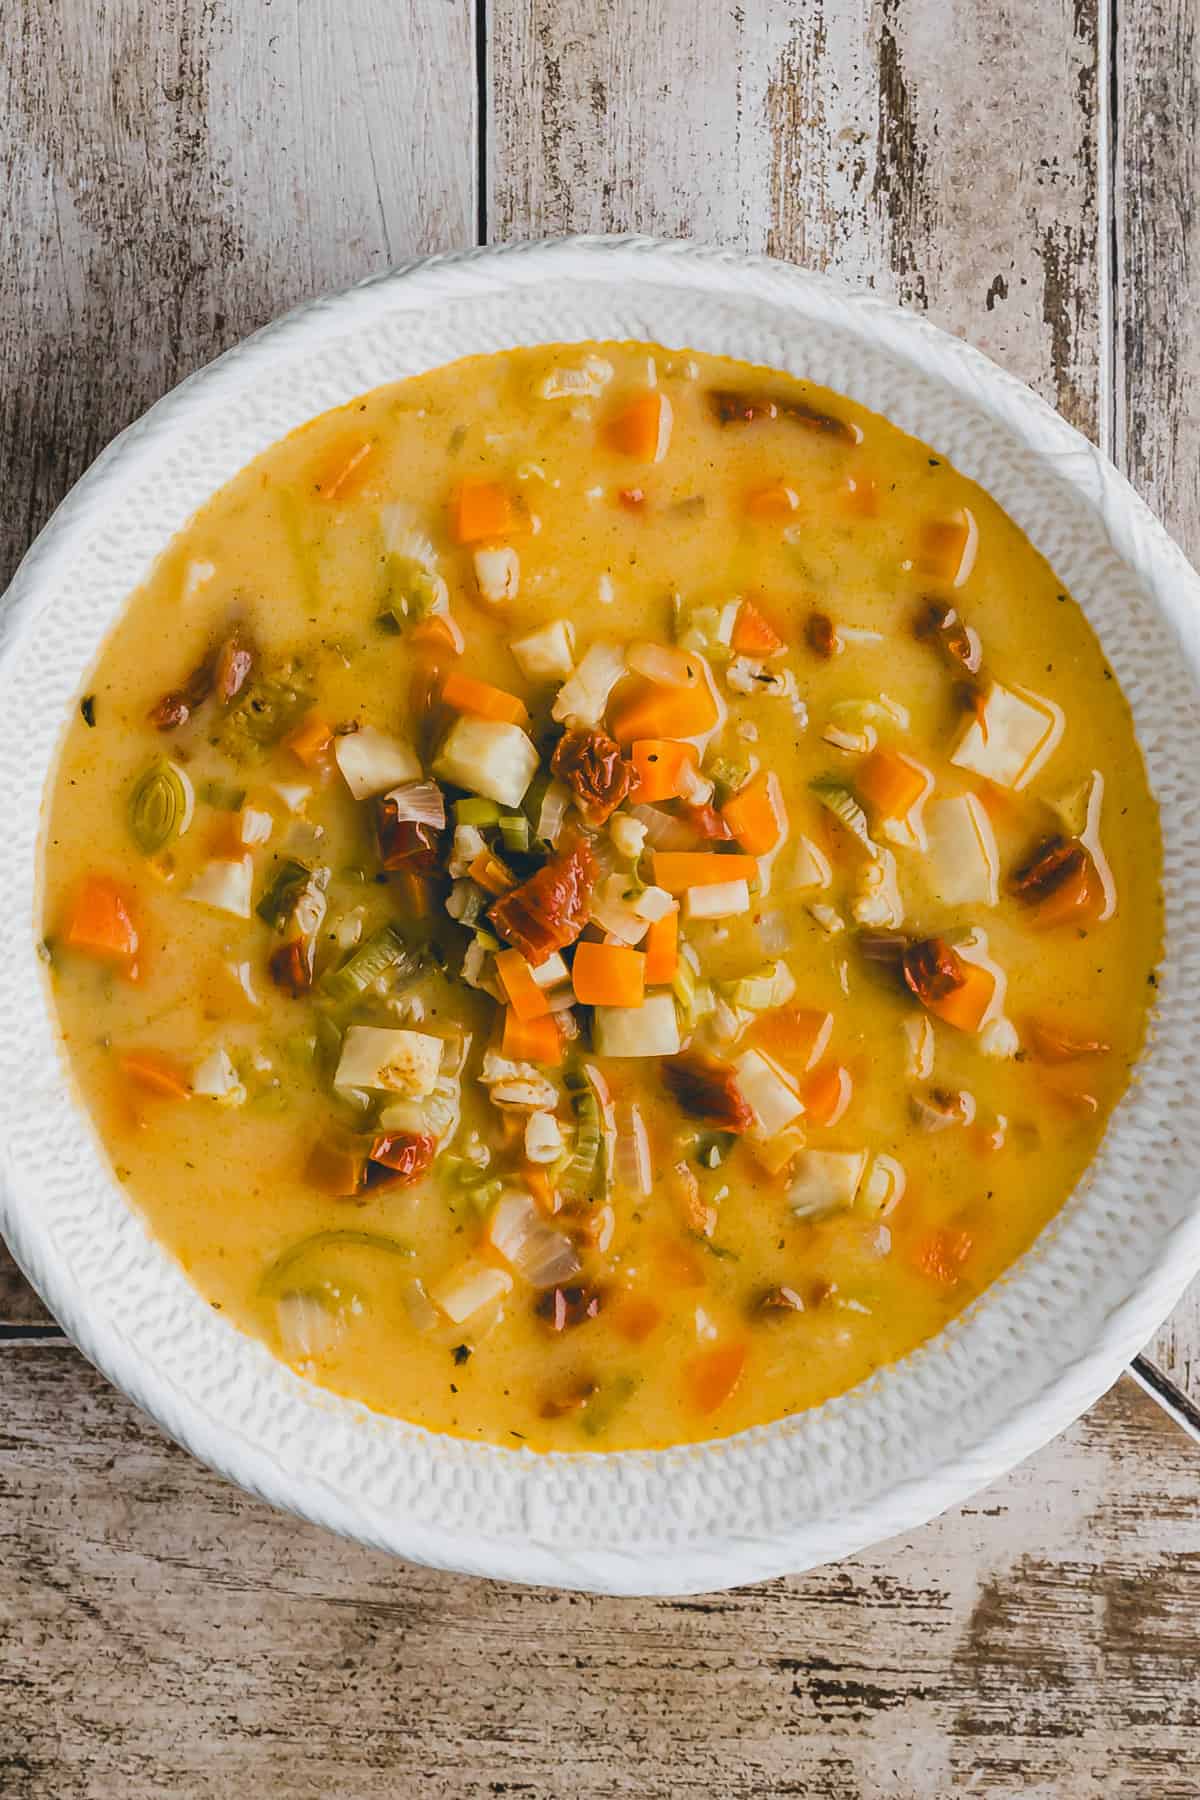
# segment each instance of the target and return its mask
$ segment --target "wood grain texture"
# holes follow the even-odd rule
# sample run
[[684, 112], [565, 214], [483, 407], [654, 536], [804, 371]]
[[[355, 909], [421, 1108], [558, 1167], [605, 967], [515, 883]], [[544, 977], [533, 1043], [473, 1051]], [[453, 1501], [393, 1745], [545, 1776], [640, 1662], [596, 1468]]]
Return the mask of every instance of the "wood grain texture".
[[956, 1795], [1083, 1800], [1193, 1800], [1200, 1789], [1192, 1755], [1200, 1712], [1194, 1589], [1200, 1572], [1200, 1513], [1191, 1448], [1127, 1382], [1065, 1437], [976, 1501], [917, 1535], [808, 1576], [699, 1600], [634, 1602], [561, 1595], [469, 1581], [389, 1561], [272, 1512], [193, 1464], [65, 1348], [11, 1351], [0, 1435], [0, 1790], [7, 1800], [213, 1799], [263, 1792], [274, 1800], [520, 1794], [534, 1800], [786, 1795], [822, 1800], [947, 1800]]
[[1009, 0], [1000, 7], [958, 7], [950, 30], [942, 8], [890, 0], [817, 0], [782, 6], [771, 0], [728, 0], [697, 10], [683, 0], [660, 0], [651, 17], [637, 0], [492, 0], [490, 221], [496, 238], [566, 231], [640, 230], [698, 237], [783, 256], [892, 294], [981, 345], [1094, 433], [1099, 415], [1100, 352], [1096, 141], [1098, 104], [1096, 0]]
[[[4, 194], [0, 272], [0, 592], [36, 531], [104, 444], [182, 377], [293, 304], [380, 271], [405, 255], [473, 242], [476, 222], [475, 84], [472, 0], [359, 0], [349, 12], [335, 0], [280, 0], [248, 8], [230, 0], [173, 0], [102, 7], [51, 0], [13, 0], [0, 39], [0, 188]], [[0, 1324], [46, 1317], [0, 1248]]]
[[[1113, 186], [1114, 302], [1113, 455], [1192, 560], [1200, 563], [1200, 382], [1200, 153], [1196, 125], [1200, 96], [1200, 7], [1195, 0], [1137, 0], [1119, 7], [1114, 51], [1115, 157]], [[1192, 1396], [1200, 1399], [1200, 1283], [1196, 1283], [1151, 1347], [1153, 1358]]]

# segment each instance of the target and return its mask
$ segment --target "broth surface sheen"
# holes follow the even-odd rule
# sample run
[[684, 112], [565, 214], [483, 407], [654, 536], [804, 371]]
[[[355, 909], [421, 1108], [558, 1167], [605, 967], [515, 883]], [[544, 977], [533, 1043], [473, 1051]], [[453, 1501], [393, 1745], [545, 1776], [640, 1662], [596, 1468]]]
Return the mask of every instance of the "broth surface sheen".
[[1127, 704], [1080, 609], [1009, 517], [934, 451], [836, 393], [724, 358], [610, 343], [543, 347], [465, 361], [367, 394], [279, 442], [217, 493], [161, 558], [108, 639], [65, 737], [46, 829], [43, 931], [68, 1065], [120, 1182], [209, 1303], [316, 1383], [433, 1430], [542, 1451], [654, 1447], [718, 1437], [819, 1404], [928, 1340], [1026, 1250], [1083, 1176], [1140, 1054], [1161, 942], [1159, 826]]

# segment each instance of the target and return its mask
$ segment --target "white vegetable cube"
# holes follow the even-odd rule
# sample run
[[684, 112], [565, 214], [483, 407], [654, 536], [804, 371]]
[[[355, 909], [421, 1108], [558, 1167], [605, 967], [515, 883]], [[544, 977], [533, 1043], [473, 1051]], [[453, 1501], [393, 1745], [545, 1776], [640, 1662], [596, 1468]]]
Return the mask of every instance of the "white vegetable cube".
[[361, 1088], [391, 1092], [412, 1099], [423, 1099], [432, 1092], [437, 1082], [444, 1043], [439, 1037], [409, 1030], [353, 1025], [346, 1031], [334, 1085], [343, 1088]]
[[434, 773], [441, 779], [510, 808], [519, 807], [538, 767], [538, 753], [526, 733], [516, 724], [464, 716], [455, 721], [434, 763]]
[[751, 901], [748, 883], [743, 879], [734, 881], [697, 886], [686, 890], [684, 897], [684, 915], [687, 920], [720, 919], [746, 914], [750, 909]]
[[423, 771], [419, 760], [411, 746], [370, 726], [365, 726], [357, 731], [336, 737], [334, 744], [335, 759], [353, 797], [362, 800], [384, 792], [397, 785], [421, 779]]
[[851, 1206], [858, 1192], [867, 1164], [866, 1151], [845, 1152], [806, 1150], [797, 1158], [788, 1192], [788, 1203], [798, 1217], [812, 1217]]
[[193, 1094], [199, 1097], [210, 1098], [232, 1105], [244, 1103], [247, 1092], [239, 1080], [236, 1070], [224, 1047], [219, 1047], [207, 1055], [196, 1067], [193, 1073], [191, 1084]]
[[267, 811], [255, 808], [244, 807], [239, 816], [238, 829], [240, 842], [247, 847], [267, 843], [271, 837], [274, 823], [272, 815]]
[[523, 675], [530, 681], [545, 680], [565, 681], [571, 674], [574, 666], [573, 631], [568, 621], [559, 619], [512, 642], [511, 652]]
[[997, 905], [998, 897], [999, 857], [994, 832], [986, 810], [977, 796], [970, 794], [941, 800], [929, 808], [926, 818], [930, 870], [935, 891], [941, 903], [950, 906]]
[[517, 552], [510, 547], [475, 550], [474, 563], [477, 584], [481, 597], [486, 601], [494, 604], [516, 598], [519, 588], [520, 567]]
[[297, 783], [273, 783], [272, 787], [273, 791], [289, 811], [295, 814], [301, 814], [311, 794], [312, 790], [310, 785]]
[[593, 1015], [593, 1032], [596, 1051], [600, 1056], [625, 1058], [675, 1055], [680, 1051], [681, 1043], [674, 999], [670, 993], [651, 993], [639, 1007], [596, 1006]]
[[1022, 688], [1007, 688], [998, 683], [991, 683], [984, 698], [982, 717], [971, 717], [951, 755], [951, 762], [1001, 785], [1018, 790], [1024, 788], [1052, 754], [1062, 736], [1065, 716], [1055, 703]]
[[638, 910], [636, 898], [632, 896], [629, 878], [619, 873], [604, 878], [595, 888], [590, 902], [589, 913], [591, 920], [619, 942], [629, 946], [636, 946], [646, 936], [650, 921]]
[[561, 954], [554, 952], [535, 967], [530, 967], [529, 972], [536, 985], [544, 991], [553, 988], [569, 980], [569, 970]]
[[798, 890], [824, 889], [830, 886], [832, 879], [832, 869], [829, 861], [822, 850], [808, 837], [802, 836], [798, 840], [791, 884]]
[[796, 1090], [784, 1073], [772, 1060], [756, 1050], [747, 1050], [733, 1062], [739, 1090], [754, 1113], [758, 1132], [765, 1138], [771, 1137], [793, 1123], [803, 1112], [803, 1105]]
[[211, 861], [202, 868], [185, 892], [185, 898], [238, 918], [248, 919], [251, 915], [253, 864], [249, 855], [235, 860], [218, 859]]
[[576, 728], [595, 728], [602, 722], [610, 693], [626, 671], [625, 653], [621, 647], [608, 641], [600, 640], [591, 645], [573, 673], [563, 684], [551, 707], [554, 721]]
[[511, 1291], [514, 1282], [509, 1274], [474, 1259], [467, 1259], [430, 1290], [430, 1299], [454, 1324], [463, 1324], [488, 1305], [496, 1302]]
[[652, 885], [646, 887], [633, 903], [633, 909], [639, 917], [650, 923], [655, 923], [677, 910], [677, 899], [666, 890], [660, 887]]

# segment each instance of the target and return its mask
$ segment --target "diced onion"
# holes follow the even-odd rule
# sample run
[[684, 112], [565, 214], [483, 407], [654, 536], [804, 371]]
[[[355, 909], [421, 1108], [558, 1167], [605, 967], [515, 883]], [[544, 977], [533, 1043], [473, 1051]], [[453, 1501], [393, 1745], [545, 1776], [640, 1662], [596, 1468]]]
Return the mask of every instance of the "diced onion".
[[613, 1157], [613, 1173], [616, 1186], [628, 1195], [648, 1198], [652, 1190], [652, 1172], [649, 1139], [641, 1110], [636, 1103], [626, 1103], [618, 1112]]
[[631, 815], [646, 828], [646, 844], [652, 848], [669, 850], [693, 848], [695, 841], [695, 831], [686, 821], [651, 805], [637, 805], [631, 808]]
[[394, 806], [396, 819], [403, 822], [409, 821], [428, 825], [438, 830], [444, 829], [446, 822], [444, 798], [440, 787], [433, 781], [426, 780], [405, 783], [391, 790], [384, 798]]
[[677, 649], [650, 642], [637, 642], [630, 647], [625, 658], [628, 668], [656, 684], [673, 688], [694, 687], [699, 679], [699, 668], [695, 657]]
[[571, 1281], [580, 1273], [582, 1264], [571, 1240], [545, 1222], [530, 1194], [511, 1190], [497, 1202], [488, 1225], [488, 1238], [492, 1247], [516, 1273], [536, 1287], [545, 1288]]
[[314, 1293], [294, 1292], [282, 1295], [276, 1303], [276, 1320], [285, 1355], [290, 1360], [318, 1358], [329, 1350], [345, 1332], [345, 1319]]
[[402, 1285], [400, 1292], [402, 1302], [414, 1328], [423, 1333], [436, 1329], [439, 1323], [439, 1315], [432, 1303], [420, 1278], [414, 1277]]

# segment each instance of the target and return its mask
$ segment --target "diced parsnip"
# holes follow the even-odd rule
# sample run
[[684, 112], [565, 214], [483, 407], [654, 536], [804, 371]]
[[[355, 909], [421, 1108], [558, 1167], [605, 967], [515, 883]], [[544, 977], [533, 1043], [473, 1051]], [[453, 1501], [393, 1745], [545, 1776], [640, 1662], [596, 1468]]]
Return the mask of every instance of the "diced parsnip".
[[312, 792], [311, 786], [307, 784], [289, 783], [273, 783], [272, 789], [290, 813], [298, 814], [302, 812]]
[[526, 1158], [534, 1164], [549, 1164], [555, 1162], [562, 1153], [563, 1143], [561, 1128], [554, 1114], [546, 1112], [534, 1112], [527, 1117], [524, 1135], [524, 1146]]
[[670, 993], [651, 993], [639, 1007], [596, 1007], [593, 1016], [593, 1032], [597, 1055], [624, 1058], [676, 1055], [680, 1049], [680, 1036], [674, 1000]]
[[684, 894], [684, 915], [688, 920], [721, 919], [745, 914], [750, 910], [751, 902], [748, 881], [736, 880], [726, 883], [704, 885], [687, 889]]
[[531, 977], [538, 987], [547, 991], [569, 980], [569, 970], [561, 955], [555, 951], [540, 964], [530, 970]]
[[334, 745], [335, 759], [353, 797], [361, 801], [404, 783], [420, 780], [423, 773], [419, 759], [411, 746], [370, 726], [364, 726], [359, 731], [336, 737]]
[[637, 945], [646, 935], [650, 922], [638, 909], [637, 898], [632, 892], [629, 878], [620, 874], [612, 874], [599, 882], [593, 892], [590, 904], [590, 917], [594, 922], [623, 943], [630, 946]]
[[514, 599], [519, 591], [520, 567], [518, 553], [511, 547], [476, 549], [473, 558], [477, 585], [481, 597], [486, 601], [494, 604]]
[[651, 924], [656, 923], [677, 909], [677, 900], [663, 888], [651, 885], [646, 887], [632, 903], [633, 909], [639, 917]]
[[196, 1096], [215, 1099], [227, 1105], [240, 1105], [246, 1100], [246, 1089], [240, 1082], [234, 1065], [223, 1047], [218, 1047], [203, 1059], [194, 1070], [191, 1081], [191, 1091]]
[[432, 1093], [438, 1077], [443, 1050], [443, 1039], [409, 1030], [355, 1025], [347, 1029], [334, 1082], [338, 1088], [362, 1088], [395, 1093], [411, 1099], [420, 1099]]
[[211, 861], [202, 868], [184, 893], [184, 898], [239, 918], [250, 918], [252, 905], [253, 862], [248, 855], [235, 860], [218, 859]]
[[260, 809], [245, 807], [240, 813], [238, 823], [238, 834], [240, 842], [247, 847], [264, 844], [270, 840], [274, 822], [270, 813]]
[[792, 1124], [802, 1115], [804, 1109], [798, 1093], [782, 1069], [760, 1051], [751, 1049], [743, 1052], [734, 1062], [739, 1091], [754, 1113], [757, 1133], [763, 1139], [771, 1138]]
[[557, 366], [537, 384], [536, 391], [539, 397], [547, 400], [596, 398], [614, 377], [614, 367], [607, 360], [590, 353], [576, 366]]
[[1065, 716], [1055, 703], [1024, 688], [1007, 688], [993, 681], [983, 699], [982, 717], [972, 717], [951, 754], [950, 762], [1017, 791], [1023, 789], [1046, 762], [1062, 737]]
[[538, 753], [526, 733], [518, 725], [463, 715], [455, 722], [442, 745], [433, 767], [437, 777], [510, 808], [519, 807], [538, 767]]
[[866, 1170], [867, 1155], [865, 1151], [846, 1152], [811, 1150], [805, 1149], [797, 1159], [788, 1192], [788, 1202], [797, 1217], [814, 1217], [853, 1206]]
[[801, 837], [798, 841], [793, 869], [792, 884], [794, 888], [801, 891], [828, 888], [832, 881], [832, 870], [829, 860], [815, 843], [807, 837]]
[[569, 621], [558, 619], [512, 642], [511, 652], [523, 675], [530, 681], [545, 680], [565, 681], [574, 669], [574, 633]]
[[1003, 1016], [990, 1018], [983, 1026], [979, 1034], [979, 1047], [983, 1054], [997, 1060], [1008, 1060], [1016, 1056], [1020, 1048], [1019, 1035], [1011, 1020]]
[[514, 1282], [508, 1273], [471, 1258], [462, 1262], [430, 1290], [430, 1297], [438, 1308], [455, 1324], [463, 1324], [487, 1306], [496, 1302], [511, 1291]]
[[862, 861], [857, 872], [855, 893], [851, 906], [852, 916], [860, 926], [877, 929], [897, 929], [904, 923], [904, 907], [898, 884], [896, 861], [893, 851], [880, 847], [874, 859]]
[[928, 864], [936, 897], [946, 906], [998, 905], [999, 854], [989, 814], [977, 796], [968, 794], [938, 801], [929, 808], [926, 818], [929, 853]]
[[611, 692], [625, 672], [624, 650], [619, 646], [606, 640], [598, 640], [588, 648], [578, 666], [561, 687], [552, 705], [552, 718], [573, 728], [594, 729], [601, 723]]

